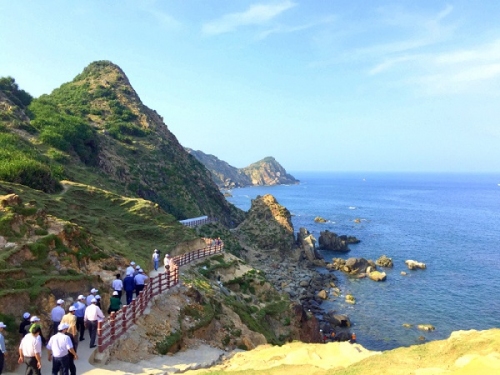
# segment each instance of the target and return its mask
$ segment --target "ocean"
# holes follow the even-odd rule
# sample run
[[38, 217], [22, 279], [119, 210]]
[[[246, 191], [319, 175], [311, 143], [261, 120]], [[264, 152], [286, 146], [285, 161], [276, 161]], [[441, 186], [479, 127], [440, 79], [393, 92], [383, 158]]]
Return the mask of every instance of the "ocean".
[[[320, 232], [327, 229], [340, 235], [356, 236], [362, 242], [350, 246], [351, 252], [344, 254], [320, 251], [328, 263], [335, 257], [346, 259], [352, 257], [376, 260], [384, 254], [393, 259], [394, 269], [383, 269], [387, 274], [387, 281], [378, 283], [371, 280], [352, 278], [336, 270], [342, 294], [337, 300], [324, 302], [323, 307], [349, 316], [359, 343], [370, 350], [386, 350], [449, 337], [451, 332], [460, 330], [500, 328], [500, 294], [498, 290], [500, 281], [500, 174], [339, 173], [295, 172], [294, 176], [301, 181], [300, 185], [255, 187], [233, 189], [228, 200], [241, 209], [248, 210], [252, 199], [259, 195], [271, 194], [292, 213], [292, 221], [296, 233], [302, 227], [307, 228], [318, 241]], [[428, 269], [409, 271], [404, 262], [409, 259], [426, 263]], [[419, 324], [432, 324], [436, 331], [420, 331], [415, 327]], [[356, 305], [345, 304], [345, 293], [354, 294]], [[313, 222], [318, 215], [328, 220], [323, 224]], [[402, 327], [404, 323], [413, 325], [409, 328]], [[407, 272], [407, 276], [401, 275], [401, 271]]]

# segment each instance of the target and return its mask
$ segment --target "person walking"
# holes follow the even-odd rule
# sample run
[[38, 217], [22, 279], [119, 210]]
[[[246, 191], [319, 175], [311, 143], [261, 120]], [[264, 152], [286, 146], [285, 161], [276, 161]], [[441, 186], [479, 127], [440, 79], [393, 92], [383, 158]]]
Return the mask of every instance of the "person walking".
[[86, 298], [86, 302], [87, 306], [91, 305], [91, 300], [95, 298], [97, 294], [98, 290], [94, 288], [92, 288], [89, 295]]
[[135, 289], [135, 284], [133, 276], [132, 278], [132, 273], [127, 273], [127, 274], [123, 281], [125, 293], [126, 295], [126, 304], [129, 305], [132, 301], [133, 297], [133, 293]]
[[152, 259], [155, 271], [157, 271], [158, 270], [160, 255], [158, 250], [156, 249], [155, 249], [152, 255]]
[[28, 330], [31, 334], [32, 328], [36, 325], [38, 325], [40, 328], [40, 332], [38, 338], [38, 339], [41, 343], [41, 344], [45, 346], [47, 343], [47, 341], [43, 335], [43, 334], [41, 330], [40, 318], [37, 316], [31, 316], [30, 318], [30, 322], [31, 324]]
[[[70, 351], [68, 355], [69, 361], [69, 369], [70, 375], [76, 375], [76, 367], [74, 362], [75, 358], [76, 360], [75, 355], [73, 355]], [[74, 351], [77, 352], [78, 344], [78, 342], [77, 337], [71, 334], [68, 329], [65, 334], [69, 337], [70, 337], [71, 341], [72, 342]]]
[[0, 322], [0, 375], [2, 374], [4, 365], [4, 361], [6, 353], [5, 339], [2, 333], [4, 328], [8, 327], [2, 322]]
[[79, 295], [78, 298], [77, 302], [73, 305], [75, 308], [76, 323], [76, 327], [79, 333], [79, 341], [83, 341], [84, 339], [85, 324], [84, 323], [84, 316], [86, 308], [86, 304], [84, 303], [85, 299], [84, 295]]
[[97, 301], [94, 297], [91, 301], [91, 305], [87, 307], [85, 311], [84, 320], [90, 335], [90, 348], [96, 347], [95, 343], [97, 331], [97, 324], [99, 320], [104, 320], [104, 316], [101, 309], [97, 305]]
[[114, 291], [118, 292], [118, 296], [121, 300], [122, 295], [123, 285], [123, 283], [121, 279], [121, 275], [118, 273], [117, 275], [116, 273], [116, 278], [112, 283], [112, 287]]
[[144, 289], [145, 283], [148, 278], [142, 269], [139, 269], [139, 272], [134, 278], [136, 293], [136, 297], [138, 297], [140, 292]]
[[73, 344], [70, 338], [66, 333], [69, 326], [64, 323], [58, 324], [58, 333], [51, 337], [47, 345], [48, 353], [48, 362], [52, 361], [52, 375], [58, 375], [60, 370], [61, 370], [62, 375], [69, 375], [69, 369], [70, 365], [69, 352], [73, 355], [75, 359], [79, 359], [74, 349]]
[[136, 265], [134, 261], [131, 261], [129, 265], [126, 270], [126, 274], [131, 273], [129, 274], [133, 274], [135, 270], [135, 265]]
[[64, 323], [68, 325], [68, 330], [66, 331], [75, 337], [76, 337], [77, 333], [77, 319], [75, 315], [76, 309], [73, 305], [69, 307], [67, 315], [66, 313], [61, 320], [61, 323]]
[[41, 361], [42, 344], [39, 337], [41, 332], [41, 328], [39, 324], [35, 324], [30, 327], [29, 333], [25, 335], [21, 341], [18, 351], [19, 351], [19, 357], [18, 362], [19, 364], [24, 363], [27, 365], [25, 375], [41, 375], [42, 362]]
[[29, 327], [31, 324], [30, 320], [30, 316], [31, 316], [29, 312], [25, 312], [23, 315], [23, 319], [20, 324], [19, 326], [19, 330], [20, 338], [22, 339], [28, 332]]
[[113, 294], [110, 299], [110, 304], [108, 310], [108, 314], [110, 314], [112, 312], [116, 312], [120, 310], [121, 308], [122, 303], [117, 291], [114, 291]]
[[59, 298], [56, 302], [57, 305], [52, 309], [51, 313], [51, 317], [53, 324], [52, 329], [52, 333], [50, 334], [57, 334], [58, 330], [58, 327], [62, 319], [62, 318], [65, 314], [64, 308], [61, 306], [64, 304], [64, 300], [60, 299]]

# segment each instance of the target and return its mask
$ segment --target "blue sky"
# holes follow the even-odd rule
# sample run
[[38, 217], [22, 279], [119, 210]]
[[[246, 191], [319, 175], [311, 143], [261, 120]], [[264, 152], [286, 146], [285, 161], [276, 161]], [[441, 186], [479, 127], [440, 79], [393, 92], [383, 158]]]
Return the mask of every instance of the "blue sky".
[[500, 1], [293, 1], [289, 0], [267, 1], [131, 1], [0, 0], [0, 76], [12, 75], [21, 87], [35, 96], [50, 92], [79, 73], [93, 60], [111, 60], [123, 69], [144, 103], [163, 116], [167, 125], [183, 145], [214, 155], [237, 167], [242, 167], [268, 156], [273, 156], [289, 171], [363, 171], [500, 172]]

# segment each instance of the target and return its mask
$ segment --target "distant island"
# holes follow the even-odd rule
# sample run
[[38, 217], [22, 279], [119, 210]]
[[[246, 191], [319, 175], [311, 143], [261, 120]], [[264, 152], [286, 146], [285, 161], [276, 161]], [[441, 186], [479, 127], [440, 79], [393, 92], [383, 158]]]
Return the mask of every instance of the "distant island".
[[285, 169], [276, 161], [274, 157], [267, 157], [244, 168], [237, 168], [220, 159], [213, 155], [207, 154], [201, 151], [186, 148], [186, 151], [192, 155], [200, 162], [211, 172], [213, 180], [219, 188], [229, 189], [234, 188], [252, 186], [264, 186], [288, 184], [298, 184], [300, 181], [296, 179], [291, 175], [287, 173]]

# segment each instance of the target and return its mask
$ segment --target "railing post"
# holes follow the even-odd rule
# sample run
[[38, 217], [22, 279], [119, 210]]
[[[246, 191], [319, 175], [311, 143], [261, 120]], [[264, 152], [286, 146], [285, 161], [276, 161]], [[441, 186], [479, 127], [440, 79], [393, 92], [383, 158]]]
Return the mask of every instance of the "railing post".
[[98, 321], [97, 326], [98, 345], [98, 350], [101, 354], [104, 349], [103, 348], [103, 342], [102, 327], [103, 323], [102, 321]]
[[159, 294], [163, 293], [162, 292], [162, 279], [163, 273], [159, 273], [158, 275], [159, 287]]
[[110, 317], [110, 334], [111, 342], [114, 342], [115, 340], [115, 323], [116, 314], [115, 312], [111, 312]]
[[123, 333], [127, 331], [127, 312], [128, 306], [126, 305], [122, 307], [122, 331]]

